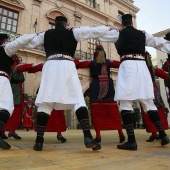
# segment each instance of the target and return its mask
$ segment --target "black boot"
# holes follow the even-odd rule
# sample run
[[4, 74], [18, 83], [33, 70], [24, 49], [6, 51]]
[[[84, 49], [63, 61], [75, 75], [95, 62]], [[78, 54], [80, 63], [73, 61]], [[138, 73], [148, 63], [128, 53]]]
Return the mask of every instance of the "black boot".
[[87, 149], [88, 148], [92, 148], [93, 151], [96, 151], [101, 149], [101, 145], [95, 141], [92, 137], [93, 136], [86, 137], [88, 136], [84, 137], [84, 143]]
[[79, 122], [83, 131], [84, 135], [84, 143], [87, 149], [88, 148], [92, 148], [93, 151], [99, 150], [101, 149], [101, 145], [96, 142], [92, 137], [90, 130], [90, 126], [91, 128], [89, 121], [88, 112], [86, 107], [81, 107], [76, 111], [76, 115]]
[[155, 140], [159, 140], [160, 139], [158, 134], [154, 135], [156, 136], [150, 136], [149, 139], [146, 140], [146, 142], [153, 142]]
[[[6, 110], [0, 110], [0, 134], [4, 133], [3, 132], [3, 129], [8, 120], [10, 116], [10, 113]], [[0, 136], [0, 148], [5, 149], [10, 149], [11, 147], [7, 142], [3, 140], [2, 136]]]
[[0, 137], [0, 148], [5, 149], [10, 149], [11, 147], [7, 142], [2, 139], [2, 137]]
[[101, 136], [99, 136], [94, 139], [97, 143], [101, 143]]
[[47, 121], [48, 123], [49, 115], [46, 113], [42, 112], [38, 112], [37, 117], [37, 130], [36, 128], [37, 132], [36, 142], [35, 145], [33, 147], [34, 150], [37, 151], [42, 151], [43, 146], [44, 138], [43, 139], [45, 129], [46, 127]]
[[58, 141], [62, 141], [60, 142], [64, 143], [68, 140], [65, 138], [61, 135], [57, 135], [57, 137]]
[[156, 127], [159, 132], [159, 136], [161, 140], [161, 145], [163, 146], [169, 143], [169, 139], [166, 134], [163, 128], [162, 123], [160, 119], [160, 117], [158, 113], [159, 112], [155, 110], [151, 110], [147, 112], [149, 117]]
[[125, 126], [128, 137], [128, 142], [125, 142], [125, 143], [121, 145], [117, 145], [118, 150], [119, 149], [128, 150], [137, 150], [137, 144], [135, 138], [134, 130], [133, 121], [133, 116], [131, 111], [127, 110], [122, 110], [121, 113], [122, 118], [124, 126]]
[[119, 149], [128, 150], [133, 150], [131, 151], [137, 150], [137, 143], [135, 142], [132, 143], [126, 142], [125, 143], [121, 145], [117, 145], [118, 150]]
[[8, 139], [8, 136], [4, 135], [6, 134], [1, 134], [0, 137], [1, 135], [2, 139]]
[[34, 146], [33, 147], [34, 150], [37, 151], [42, 151], [43, 146], [43, 142], [36, 142]]
[[14, 139], [18, 140], [22, 139], [20, 136], [15, 133], [9, 132], [8, 135], [9, 138], [13, 137]]
[[161, 140], [161, 145], [163, 146], [169, 143], [170, 142], [168, 137], [166, 136], [168, 135], [166, 135], [162, 137]]
[[123, 134], [119, 136], [119, 142], [122, 143], [125, 141], [125, 137], [124, 134]]

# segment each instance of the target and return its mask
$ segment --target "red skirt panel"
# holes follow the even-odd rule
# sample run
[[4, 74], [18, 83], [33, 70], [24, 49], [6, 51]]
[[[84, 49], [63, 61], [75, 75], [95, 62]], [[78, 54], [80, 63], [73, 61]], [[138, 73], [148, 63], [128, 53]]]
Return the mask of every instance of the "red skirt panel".
[[117, 102], [109, 102], [107, 103], [92, 103], [91, 106], [91, 110], [92, 120], [95, 130], [115, 130], [122, 129], [121, 118], [117, 103]]
[[22, 105], [14, 105], [14, 110], [13, 114], [12, 114], [4, 128], [4, 130], [11, 130], [9, 129], [13, 130], [16, 130], [19, 126], [21, 121], [22, 115]]
[[62, 132], [66, 131], [66, 122], [64, 112], [63, 110], [54, 110], [52, 111], [47, 124], [45, 131], [48, 132]]
[[[148, 117], [147, 113], [144, 112], [142, 108], [142, 113], [144, 120], [146, 128], [146, 130], [148, 133], [157, 132], [157, 130], [155, 126], [149, 118], [149, 115]], [[160, 117], [164, 130], [167, 130], [168, 128], [168, 123], [166, 115], [164, 108], [165, 107], [159, 107], [158, 109], [158, 113]]]

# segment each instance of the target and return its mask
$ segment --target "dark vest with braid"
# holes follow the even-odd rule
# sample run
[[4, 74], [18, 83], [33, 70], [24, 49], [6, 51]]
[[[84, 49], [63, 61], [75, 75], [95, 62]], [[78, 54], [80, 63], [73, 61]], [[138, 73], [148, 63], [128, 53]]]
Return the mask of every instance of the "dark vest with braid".
[[129, 54], [138, 53], [145, 53], [145, 34], [141, 31], [138, 30], [131, 26], [129, 26], [124, 29], [120, 31], [119, 37], [116, 43], [115, 44], [117, 51], [119, 55]]
[[73, 32], [72, 30], [68, 30], [64, 27], [62, 26], [58, 26], [54, 29], [52, 29], [45, 32], [44, 40], [44, 44], [46, 55], [48, 58], [50, 55], [59, 54], [64, 54], [71, 55], [73, 58], [77, 46], [77, 42], [74, 37]]
[[11, 71], [11, 67], [13, 63], [13, 58], [8, 56], [5, 52], [4, 47], [0, 46], [0, 70], [3, 71], [7, 72], [9, 75]]
[[90, 98], [91, 102], [99, 102], [108, 101], [112, 101], [114, 100], [114, 96], [115, 92], [114, 86], [112, 78], [110, 78], [110, 60], [106, 59], [106, 63], [107, 71], [109, 79], [109, 89], [107, 94], [103, 99], [99, 101], [98, 98], [100, 87], [99, 82], [98, 75], [102, 73], [101, 72], [102, 64], [97, 64], [95, 60], [92, 61], [90, 67], [90, 76], [92, 77], [92, 81], [90, 85]]

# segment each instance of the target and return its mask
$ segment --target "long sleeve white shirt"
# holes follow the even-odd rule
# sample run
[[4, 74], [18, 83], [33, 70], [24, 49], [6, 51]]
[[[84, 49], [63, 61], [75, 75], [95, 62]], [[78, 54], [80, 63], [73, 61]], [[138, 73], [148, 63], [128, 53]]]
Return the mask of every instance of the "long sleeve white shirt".
[[[75, 38], [77, 42], [82, 41], [88, 39], [98, 39], [100, 37], [104, 36], [110, 29], [110, 27], [104, 26], [93, 27], [85, 26], [80, 26], [82, 27], [74, 28], [73, 29], [73, 33]], [[40, 33], [35, 37], [27, 44], [25, 48], [32, 49], [30, 48], [35, 48], [39, 46], [44, 44], [44, 36], [45, 32], [41, 32], [43, 33]]]
[[20, 49], [25, 47], [25, 45], [29, 43], [37, 34], [26, 34], [16, 39], [15, 40], [4, 45], [3, 44], [5, 52], [9, 57], [10, 55], [10, 57]]
[[[152, 47], [166, 53], [170, 53], [170, 41], [168, 41], [161, 37], [155, 37], [152, 35], [148, 33], [145, 33], [146, 40], [145, 43], [146, 46]], [[100, 41], [108, 42], [112, 43], [116, 43], [119, 37], [119, 31], [117, 29], [113, 29], [113, 30], [108, 31], [106, 34], [99, 38]]]

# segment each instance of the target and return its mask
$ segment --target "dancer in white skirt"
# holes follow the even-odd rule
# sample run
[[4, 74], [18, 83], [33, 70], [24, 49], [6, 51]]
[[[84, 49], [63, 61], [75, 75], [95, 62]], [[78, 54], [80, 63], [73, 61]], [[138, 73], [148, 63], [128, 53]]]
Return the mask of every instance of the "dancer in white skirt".
[[103, 26], [97, 27], [88, 27], [88, 26], [71, 29], [70, 30], [66, 29], [67, 22], [67, 18], [62, 16], [58, 16], [55, 20], [56, 27], [55, 28], [39, 34], [38, 36], [27, 45], [27, 48], [34, 48], [39, 45], [44, 44], [47, 61], [44, 65], [42, 70], [42, 74], [40, 86], [38, 94], [35, 103], [38, 107], [37, 122], [37, 133], [36, 142], [33, 148], [37, 151], [41, 151], [43, 147], [44, 137], [44, 131], [50, 114], [53, 109], [60, 110], [74, 109], [75, 112], [84, 134], [84, 142], [86, 147], [94, 150], [98, 150], [102, 147], [98, 143], [94, 141], [90, 132], [90, 127], [87, 108], [85, 103], [81, 85], [79, 80], [78, 75], [73, 59], [76, 48], [78, 42], [90, 38], [98, 38], [106, 34], [110, 29], [110, 27]]
[[7, 34], [0, 34], [0, 148], [5, 149], [10, 149], [11, 147], [8, 143], [4, 141], [2, 135], [2, 131], [9, 118], [12, 114], [14, 109], [13, 96], [11, 87], [9, 79], [10, 78], [11, 70], [12, 65], [14, 61], [12, 56], [15, 53], [21, 48], [22, 48], [37, 34], [30, 34], [24, 35], [17, 39], [11, 42], [9, 42], [9, 38]]
[[102, 41], [111, 42], [115, 43], [115, 46], [119, 55], [120, 55], [121, 64], [119, 68], [116, 87], [115, 96], [115, 100], [120, 101], [120, 108], [123, 122], [125, 126], [127, 133], [128, 137], [128, 141], [126, 143], [117, 146], [118, 149], [133, 150], [137, 150], [137, 144], [135, 138], [133, 123], [132, 109], [132, 101], [141, 101], [143, 108], [148, 114], [151, 120], [155, 125], [159, 131], [159, 135], [161, 139], [161, 145], [165, 145], [169, 143], [169, 139], [166, 135], [159, 117], [156, 106], [155, 106], [153, 101], [154, 97], [153, 89], [153, 85], [149, 71], [146, 65], [144, 56], [145, 50], [145, 45], [150, 46], [167, 53], [170, 53], [170, 43], [163, 38], [158, 38], [153, 36], [149, 34], [138, 30], [133, 27], [132, 19], [132, 15], [128, 14], [122, 15], [122, 23], [123, 29], [119, 30], [113, 29], [103, 36], [100, 40]]

